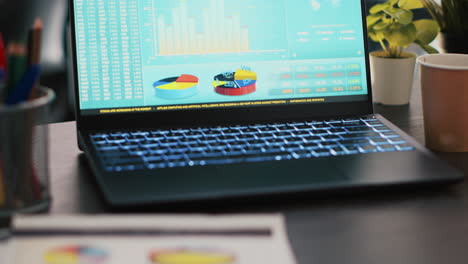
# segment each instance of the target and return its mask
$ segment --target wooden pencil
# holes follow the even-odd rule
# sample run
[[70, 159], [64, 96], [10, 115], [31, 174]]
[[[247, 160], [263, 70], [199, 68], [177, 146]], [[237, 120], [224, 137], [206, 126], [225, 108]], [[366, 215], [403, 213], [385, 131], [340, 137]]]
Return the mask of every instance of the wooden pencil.
[[[41, 19], [37, 17], [32, 28], [28, 34], [28, 66], [36, 65], [40, 65], [41, 47], [42, 33], [43, 27], [43, 23]], [[37, 81], [32, 88], [31, 93], [29, 97], [31, 99], [38, 97], [38, 88], [39, 84]]]
[[36, 65], [40, 63], [41, 47], [42, 32], [43, 28], [43, 23], [41, 19], [37, 18], [34, 23], [33, 28], [29, 31], [28, 38], [28, 65]]

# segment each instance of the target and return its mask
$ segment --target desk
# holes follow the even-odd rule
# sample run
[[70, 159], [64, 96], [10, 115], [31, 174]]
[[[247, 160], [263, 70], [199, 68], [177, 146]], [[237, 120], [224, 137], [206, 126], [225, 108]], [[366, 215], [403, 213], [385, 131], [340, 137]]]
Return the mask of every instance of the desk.
[[[274, 212], [280, 212], [286, 215], [288, 233], [299, 264], [323, 264], [328, 263], [345, 264], [381, 264], [408, 263], [415, 264], [468, 263], [468, 182], [456, 185], [428, 190], [404, 190], [350, 195], [335, 197], [306, 197], [298, 201], [285, 200], [255, 204], [227, 206], [217, 213]], [[106, 212], [85, 163], [78, 158], [79, 152], [76, 146], [75, 122], [50, 125], [51, 141], [51, 175], [53, 202], [50, 214], [77, 213], [89, 214]], [[376, 110], [421, 142], [424, 140], [423, 121], [419, 88], [415, 88], [410, 106], [392, 107], [376, 106]], [[438, 154], [444, 159], [468, 173], [468, 153], [463, 154]]]

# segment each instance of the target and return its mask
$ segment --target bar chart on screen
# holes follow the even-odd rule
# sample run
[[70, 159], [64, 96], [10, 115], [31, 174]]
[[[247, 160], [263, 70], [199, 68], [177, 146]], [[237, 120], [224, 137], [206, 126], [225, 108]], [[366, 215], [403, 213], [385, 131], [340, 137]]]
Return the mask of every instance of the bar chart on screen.
[[[249, 27], [241, 24], [240, 14], [236, 14], [226, 17], [224, 15], [224, 1], [212, 1], [210, 7], [202, 10], [203, 30], [197, 30], [196, 25], [196, 17], [192, 16], [188, 17], [187, 2], [182, 0], [179, 7], [173, 9], [172, 19], [166, 19], [166, 15], [157, 15], [157, 41], [160, 55], [195, 54], [211, 53], [230, 52], [249, 52]], [[209, 23], [213, 21], [217, 23]]]
[[[145, 32], [142, 46], [144, 57], [148, 58], [147, 62], [161, 61], [161, 57], [221, 55], [225, 56], [241, 54], [248, 55], [272, 54], [276, 55], [287, 52], [287, 41], [284, 41], [284, 22], [285, 16], [282, 1], [274, 1], [270, 2], [241, 0], [237, 1], [223, 0], [187, 0], [169, 1], [145, 0], [142, 9], [144, 16], [142, 27]], [[283, 32], [283, 40], [277, 36]]]

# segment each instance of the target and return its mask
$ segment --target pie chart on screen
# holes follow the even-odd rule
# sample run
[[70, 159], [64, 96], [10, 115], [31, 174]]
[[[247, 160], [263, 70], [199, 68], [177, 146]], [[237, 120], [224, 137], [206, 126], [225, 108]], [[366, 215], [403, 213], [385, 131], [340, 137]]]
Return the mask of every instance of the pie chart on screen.
[[49, 251], [44, 255], [44, 260], [46, 264], [103, 264], [107, 263], [108, 256], [107, 252], [101, 249], [93, 247], [85, 246], [70, 246], [66, 247], [56, 248]]
[[153, 85], [155, 92], [155, 96], [165, 99], [181, 99], [190, 97], [195, 95], [199, 91], [197, 90], [199, 80], [198, 77], [191, 75], [184, 74], [177, 77], [173, 77], [167, 78], [157, 81]]
[[233, 255], [229, 253], [216, 250], [202, 249], [169, 249], [165, 250], [155, 250], [150, 253], [150, 261], [155, 264], [234, 264], [236, 259]]
[[250, 94], [256, 92], [257, 80], [257, 74], [249, 69], [239, 69], [235, 72], [227, 72], [219, 74], [214, 77], [213, 85], [217, 94], [229, 96], [240, 96]]

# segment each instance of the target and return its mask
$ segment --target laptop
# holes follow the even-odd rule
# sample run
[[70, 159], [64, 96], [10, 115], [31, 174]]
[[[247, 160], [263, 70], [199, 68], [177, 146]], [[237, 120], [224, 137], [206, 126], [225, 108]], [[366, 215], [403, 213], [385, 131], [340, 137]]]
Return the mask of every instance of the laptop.
[[249, 197], [337, 191], [400, 185], [451, 183], [462, 180], [462, 174], [438, 160], [435, 156], [381, 116], [373, 113], [367, 45], [364, 1], [356, 0], [71, 0], [72, 40], [74, 54], [78, 143], [85, 154], [105, 200], [111, 207], [124, 207], [238, 199]]

